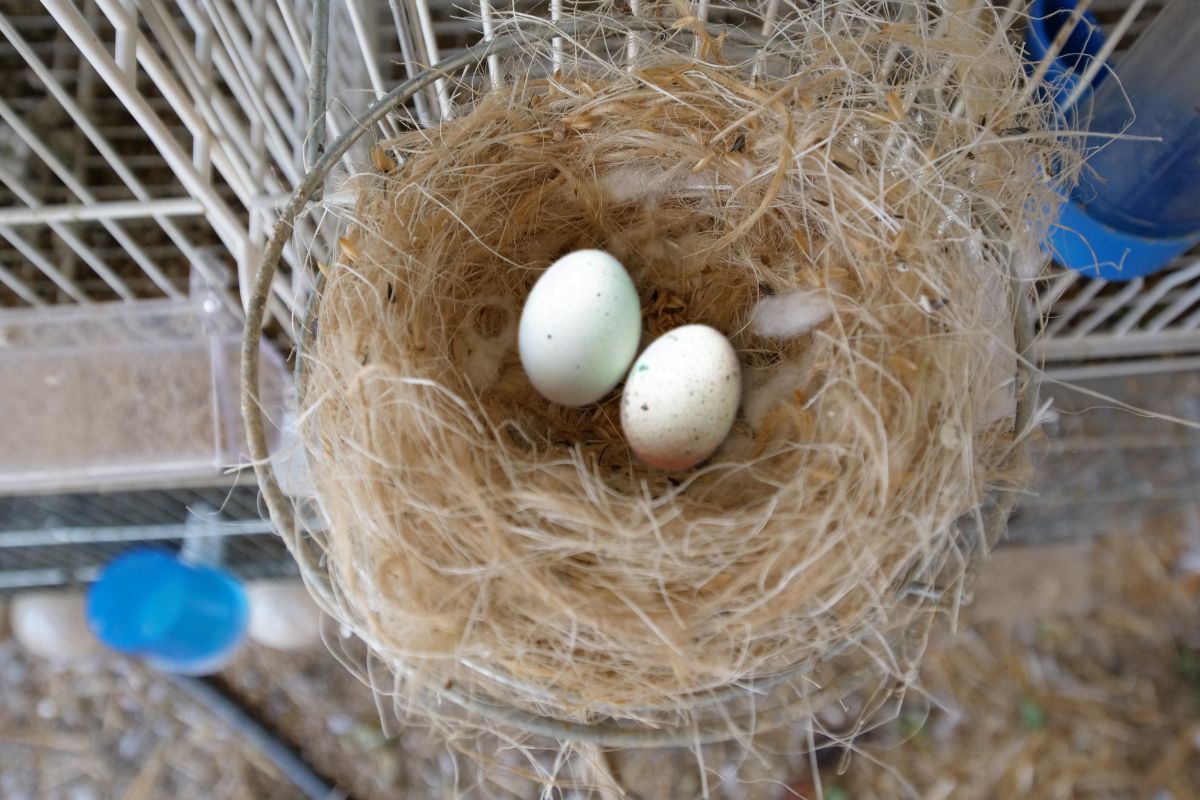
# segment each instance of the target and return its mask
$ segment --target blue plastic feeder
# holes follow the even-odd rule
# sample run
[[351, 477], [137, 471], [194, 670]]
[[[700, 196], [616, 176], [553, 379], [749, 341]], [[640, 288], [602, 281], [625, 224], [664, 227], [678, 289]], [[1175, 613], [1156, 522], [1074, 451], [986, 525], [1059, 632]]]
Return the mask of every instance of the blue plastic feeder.
[[239, 582], [227, 572], [213, 567], [183, 563], [167, 552], [150, 549], [139, 549], [123, 554], [108, 564], [88, 592], [86, 617], [93, 632], [102, 643], [115, 650], [144, 658], [161, 669], [188, 674], [204, 674], [220, 668], [241, 642], [248, 624], [249, 610], [245, 591]]
[[[1086, 275], [1112, 281], [1126, 281], [1161, 270], [1200, 241], [1200, 82], [1195, 77], [1200, 74], [1200, 18], [1189, 0], [1172, 0], [1116, 66], [1106, 65], [1072, 108], [1063, 107], [1105, 42], [1094, 17], [1085, 13], [1047, 73], [1047, 83], [1068, 127], [1079, 126], [1100, 134], [1121, 134], [1126, 138], [1094, 137], [1088, 142], [1091, 152], [1079, 185], [1063, 203], [1058, 224], [1051, 230], [1047, 247], [1059, 262]], [[1044, 56], [1076, 4], [1075, 0], [1035, 0], [1025, 38], [1031, 66]]]
[[[1057, 106], [1064, 108], [1068, 99], [1081, 80], [1083, 74], [1099, 55], [1105, 40], [1097, 18], [1089, 11], [1084, 13], [1055, 60], [1051, 62], [1044, 78]], [[1045, 56], [1054, 40], [1068, 21], [1076, 4], [1075, 0], [1034, 0], [1029, 9], [1030, 20], [1026, 31], [1027, 71], [1031, 73]], [[1076, 106], [1085, 104], [1111, 71], [1111, 64], [1099, 71], [1082, 94]]]

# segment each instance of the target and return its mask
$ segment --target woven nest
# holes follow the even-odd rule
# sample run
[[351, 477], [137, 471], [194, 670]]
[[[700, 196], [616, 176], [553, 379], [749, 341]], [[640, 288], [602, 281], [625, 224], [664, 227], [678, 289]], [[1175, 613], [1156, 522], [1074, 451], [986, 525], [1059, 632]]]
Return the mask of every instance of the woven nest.
[[[910, 664], [893, 647], [932, 607], [956, 603], [968, 565], [987, 548], [977, 529], [987, 497], [1018, 488], [1025, 472], [1014, 413], [1021, 386], [1013, 329], [1022, 265], [1041, 264], [1036, 247], [1056, 195], [1046, 165], [1066, 163], [1022, 72], [1021, 60], [990, 11], [925, 17], [918, 2], [888, 20], [847, 3], [778, 21], [771, 36], [746, 48], [683, 16], [614, 40], [612, 25], [584, 36], [576, 26], [559, 52], [543, 36], [530, 38], [513, 64], [561, 63], [550, 78], [509, 70], [501, 87], [471, 95], [453, 120], [376, 144], [372, 169], [351, 179], [356, 207], [325, 278], [301, 398], [301, 427], [325, 529], [318, 537], [326, 609], [368, 642], [377, 660], [403, 676], [402, 693], [450, 690], [501, 706], [583, 723], [611, 717], [660, 724], [692, 720], [698, 699], [757, 681], [823, 682], [820, 665], [854, 652], [881, 674], [905, 675]], [[619, 429], [619, 388], [597, 405], [576, 410], [553, 405], [534, 392], [516, 355], [516, 321], [534, 281], [556, 258], [578, 248], [604, 248], [624, 263], [638, 288], [644, 313], [643, 344], [674, 326], [700, 322], [724, 332], [740, 355], [745, 391], [733, 433], [715, 456], [684, 474], [651, 470], [632, 457]]]

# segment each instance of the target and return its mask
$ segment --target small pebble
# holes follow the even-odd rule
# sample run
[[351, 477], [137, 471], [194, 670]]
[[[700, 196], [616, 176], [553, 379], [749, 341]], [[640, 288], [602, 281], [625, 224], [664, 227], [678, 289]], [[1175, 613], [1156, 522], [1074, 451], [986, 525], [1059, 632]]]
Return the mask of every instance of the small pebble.
[[353, 718], [346, 714], [335, 714], [330, 716], [326, 720], [326, 726], [329, 731], [335, 735], [341, 736], [349, 733], [354, 727], [354, 722]]

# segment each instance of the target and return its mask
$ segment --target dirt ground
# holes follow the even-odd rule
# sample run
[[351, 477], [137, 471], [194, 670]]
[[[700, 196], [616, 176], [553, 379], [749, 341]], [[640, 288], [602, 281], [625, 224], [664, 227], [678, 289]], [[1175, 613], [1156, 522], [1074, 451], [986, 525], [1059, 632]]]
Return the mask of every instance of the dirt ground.
[[[1187, 800], [1200, 797], [1200, 512], [1192, 509], [1149, 522], [1141, 531], [1106, 538], [1003, 548], [985, 573], [957, 634], [941, 636], [930, 648], [922, 674], [923, 693], [911, 692], [890, 721], [857, 740], [852, 749], [825, 747], [810, 753], [803, 728], [763, 738], [755, 755], [736, 748], [649, 751], [610, 754], [607, 761], [630, 798], [683, 800], [705, 796], [730, 800], [947, 798], [1128, 798], [1132, 800]], [[26, 655], [11, 639], [0, 644], [0, 796], [6, 800], [155, 800], [163, 798], [275, 799], [303, 797], [260, 754], [150, 669], [110, 655], [59, 667]], [[344, 796], [364, 800], [387, 798], [618, 798], [621, 794], [570, 788], [572, 768], [560, 769], [561, 786], [546, 790], [528, 776], [532, 767], [513, 751], [499, 751], [488, 765], [463, 757], [418, 726], [402, 727], [393, 738], [384, 735], [374, 698], [361, 684], [325, 652], [283, 653], [251, 647], [219, 677], [225, 689], [291, 745]], [[838, 708], [824, 722], [837, 726]]]

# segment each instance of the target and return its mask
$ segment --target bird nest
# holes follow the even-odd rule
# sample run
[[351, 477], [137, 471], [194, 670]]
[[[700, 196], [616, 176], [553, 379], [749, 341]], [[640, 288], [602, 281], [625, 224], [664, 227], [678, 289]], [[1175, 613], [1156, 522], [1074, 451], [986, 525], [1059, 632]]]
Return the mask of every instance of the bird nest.
[[[511, 23], [477, 57], [509, 48], [496, 86], [462, 95], [455, 118], [375, 143], [371, 168], [346, 184], [355, 202], [317, 298], [302, 364], [299, 428], [313, 480], [321, 530], [306, 533], [305, 570], [328, 612], [363, 639], [398, 682], [372, 671], [372, 683], [425, 710], [450, 697], [480, 712], [585, 725], [607, 720], [686, 728], [717, 701], [764, 686], [825, 686], [835, 659], [881, 676], [905, 678], [920, 646], [897, 645], [960, 595], [966, 572], [1003, 528], [1003, 514], [985, 512], [1024, 480], [1021, 357], [1024, 265], [1040, 264], [1039, 242], [1068, 153], [1044, 130], [1049, 115], [1023, 74], [1021, 58], [990, 11], [925, 14], [915, 2], [888, 19], [853, 3], [834, 3], [777, 21], [762, 38], [716, 29], [688, 16]], [[579, 248], [603, 248], [624, 263], [641, 296], [644, 344], [675, 326], [701, 322], [727, 335], [742, 362], [744, 391], [734, 430], [718, 453], [693, 469], [673, 474], [643, 466], [620, 433], [619, 388], [590, 408], [557, 407], [534, 392], [516, 353], [516, 320], [533, 283], [556, 258]], [[274, 515], [293, 523], [289, 505], [265, 482]]]

